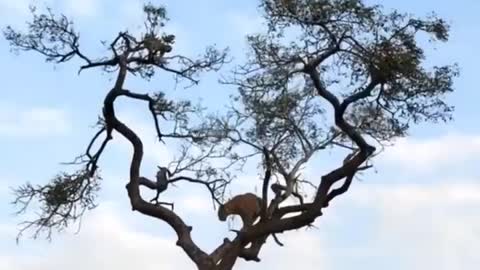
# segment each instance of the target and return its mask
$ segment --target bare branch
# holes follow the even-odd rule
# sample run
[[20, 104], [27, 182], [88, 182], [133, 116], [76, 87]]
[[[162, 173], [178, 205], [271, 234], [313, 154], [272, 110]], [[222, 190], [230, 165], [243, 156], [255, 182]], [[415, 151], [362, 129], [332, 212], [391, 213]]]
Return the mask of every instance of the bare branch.
[[170, 179], [168, 182], [173, 183], [184, 180], [185, 181], [198, 184], [201, 184], [207, 187], [211, 195], [212, 200], [216, 202], [217, 204], [221, 205], [221, 200], [220, 202], [219, 198], [223, 197], [225, 188], [230, 182], [229, 180], [222, 179], [218, 179], [207, 181], [205, 181], [184, 176], [179, 176]]

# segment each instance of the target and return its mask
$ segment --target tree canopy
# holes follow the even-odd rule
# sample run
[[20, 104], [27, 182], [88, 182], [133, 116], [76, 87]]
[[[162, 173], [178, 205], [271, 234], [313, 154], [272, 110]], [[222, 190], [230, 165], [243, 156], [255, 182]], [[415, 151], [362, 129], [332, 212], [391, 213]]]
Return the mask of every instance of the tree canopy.
[[[38, 219], [26, 221], [23, 231], [32, 228], [35, 237], [44, 232], [50, 237], [52, 230], [63, 230], [96, 205], [96, 195], [102, 180], [97, 170], [101, 163], [102, 154], [116, 134], [127, 139], [133, 147], [128, 182], [126, 187], [132, 210], [163, 221], [172, 227], [178, 237], [177, 244], [200, 269], [232, 269], [239, 258], [249, 261], [260, 261], [261, 250], [270, 235], [281, 245], [275, 234], [310, 226], [337, 196], [347, 192], [356, 174], [369, 169], [382, 146], [399, 137], [406, 136], [411, 125], [423, 122], [445, 122], [452, 119], [453, 107], [446, 103], [445, 96], [453, 90], [453, 78], [459, 74], [456, 65], [426, 67], [424, 50], [418, 42], [418, 35], [428, 36], [431, 42], [448, 42], [449, 25], [434, 15], [422, 18], [396, 11], [387, 12], [380, 5], [368, 5], [360, 0], [261, 0], [259, 5], [268, 30], [247, 37], [249, 49], [246, 62], [239, 65], [219, 82], [219, 87], [234, 86], [237, 91], [226, 103], [231, 104], [226, 110], [210, 115], [189, 100], [168, 100], [163, 92], [143, 93], [126, 87], [128, 75], [137, 75], [148, 80], [158, 72], [167, 72], [194, 88], [203, 72], [218, 71], [229, 61], [228, 50], [207, 47], [203, 56], [195, 59], [175, 54], [175, 35], [162, 32], [168, 17], [165, 7], [148, 4], [144, 6], [144, 32], [138, 37], [126, 31], [121, 32], [109, 43], [105, 43], [111, 54], [94, 60], [80, 48], [80, 37], [71, 20], [50, 10], [40, 14], [32, 7], [33, 16], [25, 33], [7, 26], [3, 34], [14, 50], [39, 52], [49, 62], [64, 63], [76, 57], [84, 62], [79, 71], [96, 68], [116, 74], [116, 80], [105, 96], [97, 131], [83, 153], [72, 162], [80, 168], [74, 173], [63, 172], [45, 185], [24, 184], [15, 189], [19, 213], [25, 212], [32, 201], [39, 202], [40, 212]], [[226, 203], [225, 190], [245, 163], [255, 159], [264, 176], [260, 200], [261, 213], [257, 222], [238, 231], [234, 239], [225, 238], [214, 251], [208, 252], [200, 248], [191, 238], [191, 229], [167, 202], [160, 202], [161, 194], [172, 183], [186, 181], [202, 185], [209, 191], [215, 207]], [[139, 135], [115, 115], [115, 102], [120, 98], [144, 102], [151, 115], [159, 141], [166, 139], [182, 142], [176, 158], [159, 165], [159, 170], [154, 180], [142, 175], [140, 169], [145, 149]], [[316, 155], [324, 149], [349, 151], [342, 164], [316, 179], [304, 179], [302, 169]], [[140, 186], [157, 191], [157, 196], [150, 201], [141, 193]], [[287, 202], [292, 197], [296, 203]]]

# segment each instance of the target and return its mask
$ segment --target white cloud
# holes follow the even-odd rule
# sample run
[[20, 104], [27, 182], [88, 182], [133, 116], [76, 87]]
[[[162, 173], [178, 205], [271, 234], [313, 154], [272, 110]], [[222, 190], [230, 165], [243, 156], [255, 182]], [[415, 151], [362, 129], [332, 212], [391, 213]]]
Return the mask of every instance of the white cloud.
[[[409, 269], [474, 269], [480, 262], [476, 252], [480, 246], [480, 218], [472, 212], [480, 206], [480, 185], [468, 184], [452, 184], [435, 186], [421, 185], [356, 185], [349, 194], [333, 204], [319, 226], [319, 230], [309, 231], [302, 230], [289, 232], [279, 235], [285, 247], [277, 247], [270, 238], [261, 254], [262, 263], [246, 263], [240, 259], [236, 269], [319, 269], [332, 269], [335, 265], [334, 258], [341, 257], [358, 260], [384, 259], [396, 264], [407, 265]], [[40, 244], [28, 249], [28, 258], [19, 251], [26, 248], [22, 245], [0, 256], [0, 268], [8, 270], [20, 270], [35, 269], [42, 270], [73, 269], [115, 269], [119, 270], [135, 268], [144, 269], [195, 269], [189, 260], [174, 243], [174, 233], [170, 230], [164, 230], [165, 226], [159, 226], [169, 237], [157, 236], [155, 231], [147, 232], [138, 218], [132, 218], [131, 214], [119, 215], [115, 205], [103, 203], [100, 207], [87, 216], [79, 234], [57, 236], [52, 244]], [[367, 233], [369, 241], [360, 247], [347, 244], [339, 245], [325, 240], [337, 238], [332, 233], [342, 234], [347, 227], [338, 224], [353, 224], [350, 229], [361, 234]], [[342, 207], [350, 206], [377, 213], [374, 219], [370, 214], [360, 221], [352, 220], [351, 211], [342, 211]], [[193, 196], [190, 202], [182, 201], [182, 207], [203, 211], [203, 199]], [[369, 227], [377, 229], [371, 232], [361, 231], [355, 226], [356, 222], [367, 222]], [[11, 232], [10, 226], [0, 226], [0, 241]], [[78, 260], [78, 253], [88, 259]], [[194, 216], [187, 217], [195, 224]], [[214, 235], [214, 231], [205, 231], [209, 235]], [[333, 221], [333, 226], [322, 226]]]
[[[372, 254], [387, 258], [395, 258], [391, 263], [399, 263], [410, 269], [475, 269], [480, 263], [480, 259], [476, 253], [480, 246], [480, 218], [475, 212], [480, 206], [480, 184], [469, 184], [451, 183], [440, 185], [377, 185], [355, 186], [351, 192], [334, 204], [333, 208], [338, 207], [360, 207], [360, 211], [372, 211], [376, 213], [375, 218], [369, 222], [368, 226], [376, 229], [373, 234], [368, 237], [372, 243], [365, 243], [364, 249]], [[340, 223], [348, 222], [343, 215], [340, 219], [335, 210], [329, 210], [327, 215], [334, 215], [335, 222]]]
[[41, 136], [64, 135], [70, 131], [71, 127], [67, 114], [64, 110], [56, 108], [41, 107], [25, 108], [18, 107], [8, 104], [3, 104], [0, 108], [0, 136], [15, 137], [36, 137]]
[[437, 168], [447, 165], [459, 164], [465, 161], [472, 160], [480, 160], [478, 157], [480, 154], [480, 135], [449, 134], [441, 137], [428, 139], [416, 139], [410, 138], [398, 140], [393, 147], [388, 147], [381, 157], [383, 161], [394, 164], [398, 164], [409, 169], [418, 170], [425, 170]]
[[210, 213], [212, 211], [212, 206], [210, 198], [206, 195], [203, 197], [196, 195], [189, 195], [191, 196], [186, 196], [177, 200], [179, 202], [180, 202], [182, 208], [183, 208], [191, 214], [192, 213], [198, 215]]
[[0, 224], [0, 239], [3, 236], [11, 235], [15, 235], [17, 232], [16, 227], [12, 225], [8, 224]]
[[4, 197], [9, 195], [11, 194], [8, 194], [10, 191], [8, 187], [7, 185], [6, 187], [6, 183], [2, 183], [2, 181], [0, 181], [1, 184], [0, 189], [0, 196]]
[[[106, 269], [126, 270], [131, 269], [196, 269], [180, 248], [175, 245], [174, 236], [168, 239], [154, 234], [143, 232], [130, 221], [132, 217], [122, 216], [111, 206], [103, 204], [87, 217], [78, 235], [66, 234], [55, 238], [53, 244], [43, 243], [30, 248], [25, 240], [20, 246], [10, 249], [8, 253], [0, 255], [0, 268], [7, 270], [53, 270], [68, 269], [72, 270], [89, 269], [95, 270]], [[258, 269], [266, 267], [270, 269], [291, 269], [291, 267], [301, 267], [301, 269], [316, 269], [317, 265], [322, 265], [322, 269], [326, 269], [326, 259], [322, 251], [321, 240], [304, 232], [282, 236], [285, 247], [279, 248], [270, 239], [262, 255], [263, 262], [259, 264], [239, 261], [236, 269]], [[29, 249], [28, 254], [19, 254], [21, 249]], [[169, 229], [167, 233], [172, 233]]]
[[280, 247], [274, 243], [272, 238], [269, 238], [260, 255], [259, 256], [262, 261], [259, 263], [247, 263], [243, 261], [239, 261], [237, 266], [239, 270], [246, 269], [252, 270], [259, 269], [300, 269], [304, 270], [315, 269], [322, 269], [326, 270], [330, 269], [334, 269], [328, 257], [327, 250], [328, 250], [323, 239], [317, 235], [313, 235], [307, 231], [297, 231], [279, 235], [284, 247]]
[[384, 206], [390, 203], [397, 205], [398, 204], [403, 206], [415, 207], [421, 205], [452, 205], [466, 203], [471, 203], [480, 204], [480, 184], [470, 183], [456, 183], [442, 184], [420, 185], [408, 184], [410, 185], [390, 185], [386, 184], [380, 185], [362, 185], [358, 182], [346, 196], [358, 203], [378, 205], [377, 204]]
[[[37, 257], [28, 257], [13, 253], [0, 257], [0, 266], [6, 266], [1, 268], [7, 270], [25, 270], [29, 269], [44, 270], [69, 269], [73, 270], [88, 269], [115, 269], [119, 270], [136, 269], [193, 269], [192, 265], [180, 249], [175, 245], [175, 241], [139, 231], [128, 223], [127, 218], [117, 215], [113, 208], [103, 205], [90, 214], [79, 235], [62, 235], [62, 239], [56, 238], [54, 245], [45, 244], [31, 249], [36, 255], [44, 255], [43, 258]], [[26, 247], [22, 243], [17, 249]]]
[[100, 13], [99, 10], [101, 6], [100, 5], [101, 1], [91, 0], [67, 0], [65, 3], [65, 9], [76, 17], [91, 17], [96, 15]]
[[234, 180], [229, 188], [234, 194], [231, 195], [234, 195], [246, 192], [255, 192], [253, 191], [261, 192], [262, 184], [263, 182], [261, 176], [252, 174], [241, 173], [240, 172], [235, 180], [234, 178]]

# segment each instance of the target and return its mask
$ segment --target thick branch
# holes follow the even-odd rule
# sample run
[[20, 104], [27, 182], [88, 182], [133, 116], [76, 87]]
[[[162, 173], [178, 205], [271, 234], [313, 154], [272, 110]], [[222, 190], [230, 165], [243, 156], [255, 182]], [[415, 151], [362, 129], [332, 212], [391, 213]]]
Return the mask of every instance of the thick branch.
[[119, 91], [119, 94], [135, 99], [146, 101], [148, 102], [148, 107], [154, 121], [155, 127], [156, 132], [159, 140], [161, 141], [162, 139], [162, 134], [160, 131], [158, 119], [157, 114], [154, 107], [155, 103], [154, 99], [147, 94], [140, 94], [132, 92], [128, 90], [123, 89]]
[[171, 226], [177, 234], [178, 238], [177, 245], [181, 247], [194, 262], [198, 265], [207, 265], [210, 261], [209, 256], [196, 245], [194, 243], [190, 234], [192, 228], [184, 223], [183, 220], [172, 211], [164, 207], [155, 205], [147, 202], [141, 198], [139, 188], [141, 182], [139, 173], [143, 155], [143, 144], [139, 137], [129, 128], [117, 119], [114, 112], [114, 102], [116, 98], [122, 94], [121, 88], [125, 79], [126, 69], [126, 64], [120, 66], [119, 75], [115, 84], [115, 88], [112, 89], [106, 97], [104, 103], [104, 114], [108, 129], [113, 129], [129, 140], [133, 147], [133, 154], [130, 166], [130, 181], [127, 187], [129, 197], [131, 202], [132, 210], [137, 210], [143, 214], [163, 220]]
[[352, 104], [358, 101], [358, 100], [366, 98], [371, 95], [371, 93], [373, 90], [378, 84], [376, 80], [372, 80], [364, 89], [354, 94], [353, 94], [345, 99], [340, 106], [339, 110], [339, 114], [343, 115], [346, 110], [350, 104]]
[[93, 62], [89, 61], [88, 64], [81, 66], [78, 72], [80, 74], [82, 70], [96, 67], [115, 66], [118, 64], [118, 60], [117, 58], [113, 58], [108, 60], [102, 61]]
[[[345, 105], [340, 104], [338, 98], [324, 87], [320, 79], [318, 72], [314, 68], [306, 71], [310, 76], [319, 95], [324, 98], [332, 105], [334, 109], [335, 121], [336, 125], [356, 143], [362, 151], [366, 151], [367, 155], [371, 155], [375, 151], [375, 147], [369, 145], [361, 135], [356, 131], [354, 127], [347, 123], [344, 118], [344, 114], [345, 110], [349, 103]], [[342, 108], [345, 107], [345, 109]]]

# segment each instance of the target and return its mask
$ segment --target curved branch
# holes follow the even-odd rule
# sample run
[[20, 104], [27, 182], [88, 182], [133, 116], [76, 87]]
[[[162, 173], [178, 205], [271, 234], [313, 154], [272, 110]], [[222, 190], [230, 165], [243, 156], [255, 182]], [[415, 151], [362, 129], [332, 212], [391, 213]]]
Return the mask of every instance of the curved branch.
[[162, 134], [160, 130], [159, 125], [157, 114], [155, 111], [155, 100], [147, 94], [141, 94], [135, 93], [125, 89], [121, 89], [123, 90], [119, 90], [119, 95], [122, 95], [135, 99], [146, 101], [148, 102], [148, 107], [154, 121], [155, 127], [156, 132], [159, 140], [162, 141]]
[[118, 64], [118, 58], [116, 57], [108, 60], [92, 62], [90, 60], [86, 65], [82, 65], [79, 69], [78, 74], [80, 74], [82, 70], [96, 67], [115, 66]]
[[128, 127], [116, 118], [114, 110], [114, 103], [117, 97], [125, 93], [121, 91], [126, 73], [126, 65], [124, 61], [120, 61], [120, 71], [115, 86], [106, 96], [104, 102], [104, 115], [107, 125], [107, 130], [111, 129], [115, 130], [128, 140], [133, 145], [133, 154], [130, 166], [130, 180], [127, 185], [127, 189], [133, 211], [138, 211], [143, 214], [163, 220], [171, 226], [175, 231], [178, 237], [177, 243], [198, 266], [203, 265], [210, 264], [210, 257], [194, 243], [191, 237], [191, 233], [192, 227], [186, 225], [182, 219], [172, 211], [164, 207], [155, 205], [143, 200], [140, 194], [139, 187], [141, 182], [139, 173], [141, 164], [143, 157], [143, 144], [139, 137]]
[[[368, 144], [365, 140], [355, 128], [346, 122], [344, 118], [344, 114], [346, 107], [353, 101], [349, 101], [349, 103], [340, 103], [337, 97], [325, 88], [322, 83], [319, 76], [318, 72], [314, 69], [310, 69], [306, 71], [309, 75], [312, 80], [315, 87], [319, 95], [327, 100], [332, 106], [334, 110], [335, 122], [336, 125], [355, 142], [364, 153], [366, 156], [372, 155], [376, 148]], [[373, 84], [372, 88], [375, 86]]]

